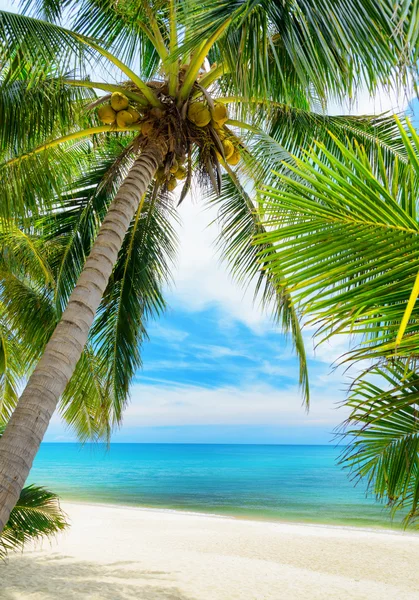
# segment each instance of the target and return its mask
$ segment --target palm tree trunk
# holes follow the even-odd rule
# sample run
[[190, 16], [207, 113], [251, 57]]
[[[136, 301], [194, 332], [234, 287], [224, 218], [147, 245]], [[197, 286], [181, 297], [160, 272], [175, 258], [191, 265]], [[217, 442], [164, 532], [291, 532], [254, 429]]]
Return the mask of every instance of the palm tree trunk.
[[17, 501], [58, 401], [74, 371], [87, 339], [90, 328], [114, 266], [125, 235], [141, 198], [146, 191], [158, 166], [162, 162], [164, 143], [153, 142], [146, 147], [135, 162], [111, 204], [86, 263], [62, 316], [46, 347], [44, 354], [30, 378], [24, 391], [0, 441], [0, 534], [8, 520], [10, 513]]

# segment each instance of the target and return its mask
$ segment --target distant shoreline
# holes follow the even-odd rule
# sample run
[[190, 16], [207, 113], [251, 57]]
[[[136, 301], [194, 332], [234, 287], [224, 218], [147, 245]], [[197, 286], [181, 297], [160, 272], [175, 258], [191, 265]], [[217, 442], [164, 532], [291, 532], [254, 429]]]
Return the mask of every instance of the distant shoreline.
[[255, 523], [264, 523], [273, 525], [307, 527], [367, 532], [374, 533], [402, 535], [404, 537], [411, 536], [419, 540], [419, 532], [411, 529], [404, 530], [402, 527], [394, 528], [382, 526], [372, 527], [316, 522], [293, 521], [289, 520], [268, 518], [251, 516], [202, 512], [164, 507], [159, 507], [136, 505], [131, 505], [101, 502], [62, 499], [60, 502], [62, 506], [69, 505], [119, 509], [176, 515], [183, 516], [199, 517], [213, 519], [240, 521]]
[[62, 445], [69, 444], [83, 447], [87, 446], [96, 447], [106, 447], [114, 445], [141, 445], [148, 446], [152, 445], [161, 446], [159, 445], [168, 446], [240, 446], [283, 447], [320, 447], [345, 448], [346, 444], [291, 444], [269, 443], [260, 443], [256, 442], [252, 443], [239, 443], [217, 442], [209, 442], [205, 443], [197, 442], [132, 442], [112, 441], [109, 445], [105, 442], [90, 442], [68, 441], [62, 440], [64, 441], [43, 441], [41, 445]]

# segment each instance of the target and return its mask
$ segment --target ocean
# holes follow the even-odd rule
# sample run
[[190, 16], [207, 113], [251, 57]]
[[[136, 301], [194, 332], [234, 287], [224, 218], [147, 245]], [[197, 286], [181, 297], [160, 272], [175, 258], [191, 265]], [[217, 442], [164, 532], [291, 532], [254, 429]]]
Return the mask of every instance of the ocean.
[[171, 509], [231, 516], [254, 519], [367, 527], [401, 527], [390, 520], [388, 510], [366, 494], [365, 486], [353, 483], [337, 462], [342, 449], [331, 446], [275, 445], [210, 445], [188, 444], [111, 444], [109, 448], [96, 444], [43, 443], [37, 456], [28, 482], [46, 486], [66, 500]]

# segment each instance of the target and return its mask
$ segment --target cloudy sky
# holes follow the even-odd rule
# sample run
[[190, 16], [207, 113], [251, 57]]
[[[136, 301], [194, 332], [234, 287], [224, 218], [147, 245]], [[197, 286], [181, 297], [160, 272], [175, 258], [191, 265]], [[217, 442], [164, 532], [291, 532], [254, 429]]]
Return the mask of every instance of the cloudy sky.
[[[150, 341], [145, 345], [143, 355], [144, 367], [137, 375], [122, 429], [114, 435], [113, 441], [125, 442], [282, 443], [329, 443], [334, 439], [333, 430], [346, 416], [345, 409], [338, 408], [349, 380], [342, 371], [333, 369], [331, 365], [346, 349], [345, 339], [314, 350], [309, 331], [305, 334], [308, 353], [310, 357], [311, 407], [308, 413], [304, 409], [298, 387], [298, 365], [289, 343], [252, 301], [252, 290], [244, 292], [233, 283], [225, 266], [220, 261], [214, 247], [218, 226], [209, 225], [217, 215], [206, 210], [197, 193], [194, 198], [186, 200], [180, 208], [181, 224], [177, 230], [181, 241], [173, 288], [167, 291], [168, 309], [166, 315], [158, 321], [149, 324]], [[362, 92], [351, 107], [331, 106], [330, 111], [334, 113], [351, 112], [355, 114], [379, 113], [391, 109], [398, 111], [407, 107], [409, 99], [405, 94], [389, 96], [383, 92], [372, 99]], [[46, 436], [46, 441], [72, 441], [72, 436], [55, 416]], [[10, 10], [13, 4], [0, 0], [0, 8]]]

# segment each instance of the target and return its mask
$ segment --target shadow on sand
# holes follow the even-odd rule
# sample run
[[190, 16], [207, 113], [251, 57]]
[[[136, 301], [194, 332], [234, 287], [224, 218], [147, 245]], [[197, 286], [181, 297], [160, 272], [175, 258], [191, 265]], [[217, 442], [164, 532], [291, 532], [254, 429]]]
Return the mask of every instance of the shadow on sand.
[[25, 554], [11, 556], [7, 562], [0, 564], [0, 600], [16, 600], [16, 598], [42, 598], [42, 600], [156, 600], [194, 600], [192, 596], [187, 596], [174, 585], [174, 574], [162, 571], [145, 571], [140, 569], [137, 563], [127, 561], [103, 564], [85, 561], [78, 561], [73, 558], [58, 554], [42, 556], [30, 552]]

